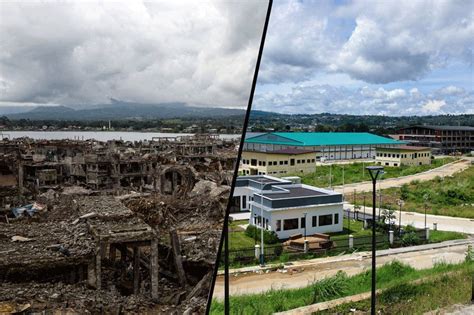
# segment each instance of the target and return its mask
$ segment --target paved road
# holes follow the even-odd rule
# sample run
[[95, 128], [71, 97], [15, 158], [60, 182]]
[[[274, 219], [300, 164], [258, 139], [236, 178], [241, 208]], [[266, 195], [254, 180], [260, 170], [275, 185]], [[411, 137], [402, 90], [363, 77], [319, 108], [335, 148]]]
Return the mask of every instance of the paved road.
[[[465, 159], [452, 163], [424, 172], [412, 175], [401, 177], [384, 179], [386, 180], [377, 181], [377, 189], [383, 189], [395, 187], [399, 187], [406, 183], [410, 183], [411, 181], [416, 180], [424, 181], [431, 180], [438, 176], [441, 177], [449, 176], [453, 174], [464, 170], [468, 168], [471, 164], [470, 159]], [[338, 192], [352, 193], [354, 189], [358, 192], [367, 192], [372, 191], [372, 183], [367, 181], [368, 182], [363, 182], [338, 186], [334, 186], [334, 190]]]
[[[443, 231], [449, 231], [460, 232], [470, 234], [474, 234], [474, 219], [462, 218], [427, 214], [426, 218], [428, 228], [433, 229], [433, 223], [437, 223], [437, 229]], [[412, 225], [418, 228], [425, 228], [425, 218], [424, 214], [420, 213], [412, 212], [408, 212], [402, 211], [401, 217], [402, 219], [402, 225]], [[395, 221], [398, 226], [400, 212], [396, 210], [394, 213], [395, 217]], [[345, 209], [349, 208], [353, 210], [353, 204], [345, 204], [344, 207]], [[372, 208], [366, 206], [366, 213], [372, 213]], [[376, 212], [378, 215], [378, 208], [376, 208]], [[363, 212], [363, 208], [359, 211]], [[360, 214], [361, 218], [364, 215]]]
[[[360, 273], [370, 268], [371, 260], [369, 252], [362, 252], [356, 254], [294, 262], [292, 266], [287, 266], [284, 273], [277, 271], [263, 271], [260, 273], [251, 272], [239, 274], [233, 274], [230, 278], [230, 295], [252, 294], [264, 292], [271, 289], [290, 288], [296, 288], [308, 286], [312, 282], [335, 274], [340, 270], [345, 271], [348, 275], [352, 275]], [[442, 244], [433, 244], [417, 246], [403, 249], [393, 249], [382, 251], [378, 251], [377, 266], [381, 266], [391, 261], [396, 260], [406, 263], [418, 269], [431, 268], [436, 262], [459, 263], [465, 259], [465, 253], [467, 249], [467, 243], [474, 244], [474, 240], [472, 240], [462, 241], [464, 245], [456, 245], [461, 241], [449, 241]], [[223, 291], [224, 283], [222, 275], [217, 277], [214, 293], [214, 297], [221, 300], [223, 299]], [[452, 246], [449, 247], [440, 247], [448, 244]]]

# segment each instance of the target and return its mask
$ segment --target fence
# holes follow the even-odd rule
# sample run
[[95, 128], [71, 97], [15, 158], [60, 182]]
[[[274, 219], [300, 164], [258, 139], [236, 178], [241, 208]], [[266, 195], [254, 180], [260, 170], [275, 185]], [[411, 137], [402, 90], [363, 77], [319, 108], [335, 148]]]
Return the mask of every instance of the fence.
[[[353, 245], [351, 248], [349, 242], [349, 237], [340, 238], [336, 236], [333, 240], [334, 246], [328, 249], [322, 249], [310, 250], [306, 252], [302, 249], [300, 249], [281, 244], [269, 245], [264, 245], [264, 255], [265, 261], [273, 261], [277, 260], [284, 261], [288, 261], [307, 258], [315, 258], [328, 256], [332, 256], [359, 251], [367, 251], [371, 250], [372, 244], [372, 235], [367, 236], [353, 237]], [[255, 256], [255, 248], [250, 248], [235, 249], [229, 251], [229, 261], [231, 265], [256, 263], [258, 259]], [[394, 235], [393, 245], [390, 245], [389, 234], [385, 233], [376, 235], [376, 249], [385, 249], [391, 247], [399, 247], [413, 245], [404, 243], [403, 234], [396, 231]], [[415, 233], [419, 244], [426, 243], [426, 231], [423, 229], [410, 231], [410, 233]], [[221, 263], [223, 263], [223, 256], [221, 256]]]

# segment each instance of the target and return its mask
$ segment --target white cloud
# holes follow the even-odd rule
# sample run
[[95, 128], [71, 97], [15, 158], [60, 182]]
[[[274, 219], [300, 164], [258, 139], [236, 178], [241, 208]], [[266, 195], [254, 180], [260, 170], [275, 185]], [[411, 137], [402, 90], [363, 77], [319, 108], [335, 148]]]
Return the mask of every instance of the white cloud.
[[472, 40], [474, 33], [473, 2], [469, 0], [445, 1], [418, 0], [384, 1], [356, 1], [332, 6], [330, 2], [304, 2], [290, 0], [276, 4], [272, 12], [267, 43], [264, 52], [261, 76], [261, 83], [270, 83], [290, 81], [294, 82], [308, 80], [317, 72], [330, 73], [336, 72], [347, 74], [353, 79], [371, 83], [381, 84], [400, 81], [418, 80], [424, 77], [434, 69], [444, 67], [455, 59], [472, 66]]
[[450, 85], [450, 86], [445, 87], [438, 90], [437, 92], [441, 94], [448, 95], [457, 95], [465, 93], [465, 90], [462, 88]]
[[352, 89], [327, 85], [299, 85], [294, 87], [288, 92], [280, 92], [270, 91], [258, 94], [254, 102], [254, 108], [259, 110], [274, 111], [282, 113], [322, 113], [326, 112], [344, 114], [384, 115], [393, 116], [439, 114], [454, 114], [473, 113], [474, 107], [474, 92], [466, 93], [461, 97], [446, 96], [442, 98], [433, 99], [430, 93], [423, 93], [415, 88], [408, 92], [403, 89], [388, 90], [381, 88], [363, 87], [359, 89]]
[[206, 105], [230, 107], [244, 107], [247, 103], [267, 7], [267, 3], [247, 1], [231, 2], [208, 1], [204, 2], [187, 1], [170, 2], [118, 1], [72, 2], [1, 2], [0, 7], [0, 101], [11, 102], [78, 104], [108, 102], [109, 98], [148, 103], [173, 102], [185, 102], [196, 105]]
[[426, 112], [432, 113], [436, 113], [440, 111], [442, 107], [446, 105], [446, 102], [443, 100], [428, 100], [428, 102], [422, 106], [422, 109]]

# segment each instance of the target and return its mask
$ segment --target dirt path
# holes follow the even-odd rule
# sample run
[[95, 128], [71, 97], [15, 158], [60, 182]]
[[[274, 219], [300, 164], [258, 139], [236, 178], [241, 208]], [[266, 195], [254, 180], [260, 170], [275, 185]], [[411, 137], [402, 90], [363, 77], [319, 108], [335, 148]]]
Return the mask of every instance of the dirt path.
[[[410, 183], [411, 181], [416, 180], [424, 181], [431, 180], [437, 177], [437, 176], [442, 177], [449, 176], [453, 174], [464, 170], [468, 168], [471, 164], [470, 160], [464, 159], [451, 163], [447, 164], [437, 168], [424, 172], [407, 176], [395, 178], [390, 178], [383, 180], [377, 182], [377, 189], [384, 189], [394, 187], [399, 187], [406, 183]], [[372, 183], [367, 181], [365, 182], [355, 183], [342, 186], [335, 186], [334, 190], [338, 192], [352, 192], [354, 189], [358, 192], [367, 192], [372, 191]]]
[[[273, 289], [285, 289], [305, 287], [316, 280], [335, 275], [341, 269], [349, 275], [354, 275], [362, 272], [370, 268], [371, 260], [369, 253], [365, 252], [360, 254], [346, 255], [334, 258], [318, 259], [307, 261], [295, 262], [294, 267], [287, 267], [284, 273], [279, 271], [256, 273], [253, 272], [239, 275], [232, 275], [230, 279], [230, 294], [235, 295], [252, 294], [261, 293]], [[422, 250], [415, 252], [395, 253], [380, 257], [377, 257], [377, 266], [381, 266], [393, 260], [398, 260], [419, 269], [431, 268], [436, 262], [459, 263], [465, 259], [465, 253], [467, 249], [467, 244], [441, 248]], [[214, 297], [222, 301], [224, 284], [223, 277], [219, 276], [216, 281], [214, 292]]]

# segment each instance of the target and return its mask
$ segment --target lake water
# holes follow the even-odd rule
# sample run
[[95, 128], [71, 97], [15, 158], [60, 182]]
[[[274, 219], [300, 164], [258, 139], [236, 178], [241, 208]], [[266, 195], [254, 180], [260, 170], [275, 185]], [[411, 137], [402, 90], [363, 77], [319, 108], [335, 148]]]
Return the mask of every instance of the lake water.
[[[24, 137], [28, 137], [34, 139], [59, 140], [64, 139], [68, 139], [72, 140], [77, 139], [81, 140], [94, 139], [98, 141], [118, 140], [129, 141], [150, 140], [154, 137], [166, 137], [189, 136], [194, 134], [180, 133], [169, 133], [147, 132], [108, 131], [0, 131], [0, 138], [6, 137], [12, 139]], [[238, 138], [241, 135], [229, 134], [222, 134], [218, 136], [224, 139]]]

